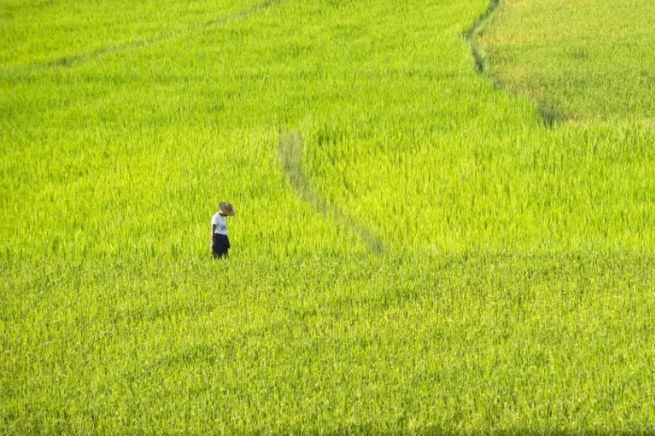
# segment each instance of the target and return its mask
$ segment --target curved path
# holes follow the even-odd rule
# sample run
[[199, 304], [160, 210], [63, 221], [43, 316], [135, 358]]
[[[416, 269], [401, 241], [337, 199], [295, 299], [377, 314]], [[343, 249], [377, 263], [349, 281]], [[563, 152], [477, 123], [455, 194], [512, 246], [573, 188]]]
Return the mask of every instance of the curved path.
[[465, 32], [465, 36], [471, 48], [475, 63], [476, 70], [480, 73], [490, 78], [495, 84], [499, 84], [496, 78], [492, 76], [488, 73], [486, 54], [477, 41], [491, 22], [494, 16], [501, 4], [501, 0], [491, 0], [491, 1], [486, 11], [475, 21], [470, 29]]
[[[478, 40], [493, 20], [496, 13], [502, 5], [503, 0], [491, 0], [488, 8], [473, 24], [471, 28], [464, 34], [471, 48], [475, 63], [476, 70], [482, 75], [489, 79], [493, 84], [499, 88], [503, 88], [504, 86], [501, 80], [489, 72], [487, 55], [478, 42]], [[545, 127], [551, 128], [557, 123], [563, 121], [563, 117], [545, 106], [537, 104], [539, 112], [542, 118]]]
[[311, 204], [316, 211], [331, 218], [339, 225], [351, 231], [364, 242], [369, 251], [378, 255], [384, 253], [384, 244], [382, 240], [368, 229], [358, 223], [346, 214], [335, 205], [330, 203], [313, 189], [302, 168], [301, 162], [302, 144], [302, 138], [299, 132], [288, 132], [280, 135], [279, 144], [280, 161], [282, 169], [294, 191], [305, 201]]
[[[368, 249], [375, 254], [382, 254], [384, 250], [384, 242], [368, 229], [359, 224], [321, 196], [313, 189], [301, 166], [302, 139], [299, 132], [287, 132], [280, 135], [279, 142], [280, 164], [293, 190], [305, 201], [311, 204], [317, 212], [330, 217], [337, 223], [351, 231], [364, 241]], [[499, 87], [501, 83], [494, 77], [487, 73], [486, 56], [477, 41], [488, 25], [492, 20], [494, 15], [500, 6], [502, 0], [491, 0], [489, 7], [473, 24], [471, 28], [465, 33], [465, 37], [471, 47], [475, 63], [476, 70], [487, 77]]]
[[208, 29], [242, 19], [261, 11], [283, 2], [283, 0], [266, 0], [238, 11], [232, 14], [219, 17], [209, 20], [197, 26], [173, 32], [158, 35], [126, 43], [107, 46], [85, 53], [60, 58], [48, 61], [30, 64], [10, 69], [0, 71], [7, 73], [18, 73], [35, 72], [67, 67], [78, 65], [106, 54], [135, 49], [171, 40], [180, 37], [204, 31]]

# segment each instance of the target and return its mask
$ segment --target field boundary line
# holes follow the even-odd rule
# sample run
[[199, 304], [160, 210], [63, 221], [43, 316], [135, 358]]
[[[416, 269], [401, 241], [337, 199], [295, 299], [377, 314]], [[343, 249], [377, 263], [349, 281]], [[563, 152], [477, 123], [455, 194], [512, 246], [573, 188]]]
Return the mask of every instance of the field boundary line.
[[465, 37], [471, 48], [475, 63], [475, 67], [477, 72], [488, 78], [497, 85], [501, 85], [497, 78], [489, 74], [487, 62], [487, 55], [483, 48], [479, 45], [478, 40], [483, 34], [493, 20], [494, 16], [501, 6], [501, 0], [491, 0], [489, 5], [485, 11], [476, 19], [472, 25], [464, 34]]
[[282, 169], [290, 185], [300, 198], [313, 206], [316, 211], [331, 218], [339, 225], [351, 231], [364, 242], [368, 250], [377, 255], [381, 255], [385, 249], [383, 241], [367, 228], [359, 224], [336, 205], [327, 201], [313, 188], [301, 165], [302, 149], [302, 138], [300, 132], [284, 132], [279, 135], [279, 156]]
[[5, 69], [0, 70], [3, 73], [11, 73], [15, 74], [45, 71], [60, 68], [72, 67], [100, 57], [107, 54], [142, 48], [148, 46], [172, 40], [189, 35], [202, 32], [209, 29], [242, 19], [281, 3], [285, 0], [266, 0], [266, 1], [255, 4], [231, 14], [211, 19], [199, 25], [176, 31], [157, 35], [148, 38], [144, 38], [129, 42], [102, 47], [85, 53], [63, 57], [52, 60], [23, 65], [18, 67]]
[[[469, 29], [464, 32], [464, 36], [468, 43], [471, 49], [475, 64], [475, 68], [478, 73], [492, 82], [494, 86], [500, 89], [506, 90], [506, 87], [499, 77], [493, 75], [489, 70], [487, 52], [479, 45], [479, 40], [486, 30], [492, 23], [497, 13], [503, 6], [505, 0], [490, 0], [490, 3], [486, 10], [477, 18]], [[552, 109], [532, 99], [536, 104], [545, 127], [550, 128], [564, 121], [564, 117]]]

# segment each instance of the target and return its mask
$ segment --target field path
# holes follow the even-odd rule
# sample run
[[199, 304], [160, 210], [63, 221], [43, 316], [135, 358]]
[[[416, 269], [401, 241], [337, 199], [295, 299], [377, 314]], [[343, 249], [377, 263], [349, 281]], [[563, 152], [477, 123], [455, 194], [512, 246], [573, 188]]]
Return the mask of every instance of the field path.
[[[474, 59], [477, 72], [491, 81], [499, 89], [505, 88], [503, 82], [489, 71], [487, 54], [478, 42], [479, 39], [492, 22], [496, 13], [502, 6], [503, 0], [491, 0], [489, 5], [485, 12], [475, 21], [471, 27], [465, 34], [465, 36], [471, 48]], [[545, 127], [552, 128], [555, 124], [563, 121], [563, 117], [550, 109], [542, 105], [538, 105], [538, 109], [543, 121]]]
[[318, 212], [331, 218], [339, 225], [353, 232], [365, 243], [368, 250], [377, 255], [384, 253], [384, 244], [382, 240], [368, 229], [356, 222], [334, 204], [330, 203], [313, 189], [301, 166], [302, 139], [299, 132], [288, 132], [280, 134], [279, 143], [280, 163], [287, 178], [294, 191], [305, 201], [311, 204]]
[[164, 42], [188, 35], [201, 32], [211, 28], [242, 19], [269, 8], [284, 1], [285, 0], [266, 0], [238, 11], [232, 14], [218, 17], [209, 20], [197, 26], [158, 35], [149, 38], [145, 38], [130, 42], [102, 47], [89, 52], [60, 58], [43, 62], [34, 63], [11, 69], [4, 70], [4, 72], [13, 73], [23, 73], [44, 71], [59, 68], [72, 67], [102, 56], [106, 54], [136, 49], [155, 44]]
[[491, 0], [489, 6], [482, 15], [478, 17], [469, 30], [464, 34], [471, 48], [475, 63], [476, 70], [481, 74], [486, 76], [496, 84], [498, 84], [497, 79], [488, 73], [487, 64], [487, 59], [486, 54], [478, 43], [479, 37], [483, 34], [485, 30], [492, 21], [495, 14], [501, 5], [501, 0]]

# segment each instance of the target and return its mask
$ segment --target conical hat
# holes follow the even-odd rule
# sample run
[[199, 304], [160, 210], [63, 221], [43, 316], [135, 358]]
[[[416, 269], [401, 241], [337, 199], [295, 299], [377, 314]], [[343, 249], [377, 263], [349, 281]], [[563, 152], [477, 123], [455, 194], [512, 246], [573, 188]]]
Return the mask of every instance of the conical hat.
[[229, 203], [224, 202], [220, 202], [219, 204], [219, 208], [222, 213], [223, 214], [227, 216], [232, 216], [234, 215], [234, 211], [233, 206]]

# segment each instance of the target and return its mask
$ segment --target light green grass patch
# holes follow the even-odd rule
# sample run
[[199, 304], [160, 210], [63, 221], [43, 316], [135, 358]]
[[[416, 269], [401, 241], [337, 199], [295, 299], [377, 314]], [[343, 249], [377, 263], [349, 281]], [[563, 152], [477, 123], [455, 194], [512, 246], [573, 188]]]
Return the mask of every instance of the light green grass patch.
[[[0, 82], [0, 394], [0, 433], [274, 432], [572, 432], [653, 431], [654, 270], [653, 132], [642, 123], [583, 122], [545, 128], [535, 102], [500, 90], [477, 73], [465, 33], [487, 6], [486, 1], [417, 2], [287, 1], [152, 44], [105, 52], [76, 63], [47, 63], [99, 47], [185, 28], [231, 11], [252, 10], [250, 2], [203, 3], [199, 10], [161, 2], [159, 19], [140, 12], [128, 22], [95, 33], [81, 24], [72, 32], [44, 27], [16, 46], [3, 43]], [[71, 21], [102, 9], [103, 23], [126, 17], [106, 2], [41, 3], [11, 3], [14, 16], [48, 20], [53, 9]], [[233, 202], [237, 213], [228, 223], [233, 250], [225, 263], [209, 260], [209, 221], [219, 199]], [[18, 20], [5, 40], [24, 39]]]
[[545, 111], [565, 120], [599, 120], [640, 122], [652, 125], [655, 102], [649, 89], [655, 81], [655, 62], [651, 54], [655, 43], [655, 4], [643, 0], [615, 1], [582, 0], [578, 1], [504, 0], [491, 27], [481, 40], [489, 54], [491, 74], [497, 76], [511, 91], [535, 98]]

